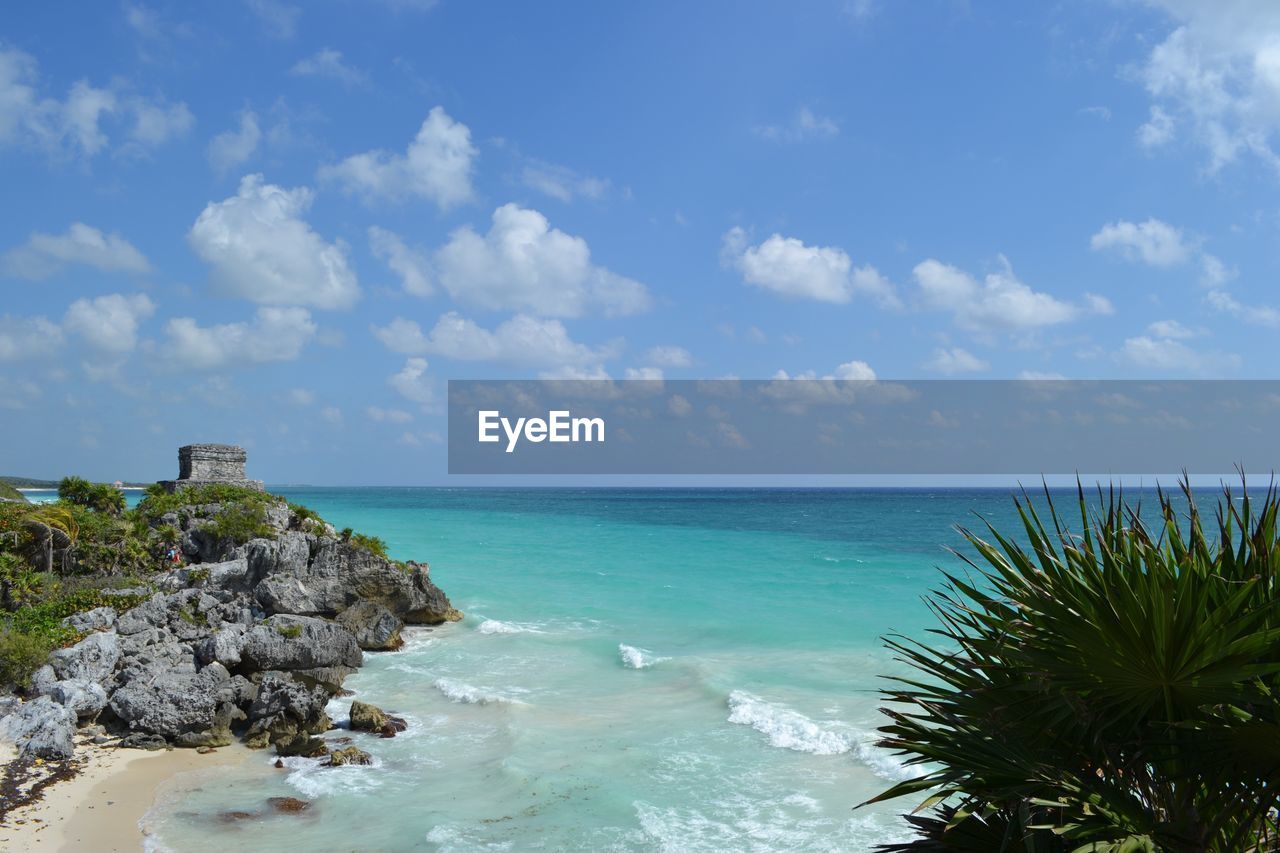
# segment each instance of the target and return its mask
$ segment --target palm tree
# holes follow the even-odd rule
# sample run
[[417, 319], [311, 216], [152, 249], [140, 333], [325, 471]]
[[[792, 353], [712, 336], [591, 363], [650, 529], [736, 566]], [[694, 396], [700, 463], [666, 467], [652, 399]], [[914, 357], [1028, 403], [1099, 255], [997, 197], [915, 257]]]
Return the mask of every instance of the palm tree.
[[1044, 521], [1026, 492], [1016, 503], [1026, 547], [987, 524], [984, 536], [960, 529], [977, 556], [961, 556], [970, 571], [944, 574], [945, 583], [926, 600], [940, 622], [937, 645], [894, 636], [885, 642], [915, 672], [886, 691], [881, 745], [896, 751], [921, 774], [888, 790], [870, 802], [929, 792], [908, 820], [917, 832], [914, 841], [882, 847], [887, 851], [1259, 851], [1280, 849], [1280, 595], [1280, 546], [1274, 485], [1258, 506], [1245, 491], [1240, 501], [1225, 487], [1213, 521], [1205, 522], [1184, 480], [1182, 509], [1162, 490], [1152, 527], [1112, 489], [1092, 509], [1078, 486], [1079, 530], [1070, 531], [1046, 489]]

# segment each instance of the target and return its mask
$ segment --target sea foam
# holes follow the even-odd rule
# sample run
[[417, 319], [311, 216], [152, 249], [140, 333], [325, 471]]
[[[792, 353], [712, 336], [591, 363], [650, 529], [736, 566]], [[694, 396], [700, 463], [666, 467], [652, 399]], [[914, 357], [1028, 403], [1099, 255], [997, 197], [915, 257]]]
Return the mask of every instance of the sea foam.
[[766, 735], [773, 746], [818, 755], [836, 755], [849, 752], [853, 747], [853, 742], [848, 736], [824, 728], [803, 715], [780, 705], [773, 704], [744, 691], [735, 690], [728, 696], [729, 722], [749, 726]]
[[454, 703], [481, 705], [497, 704], [525, 704], [519, 700], [495, 691], [491, 691], [452, 679], [440, 678], [433, 681], [433, 686]]
[[648, 650], [619, 643], [619, 656], [624, 667], [637, 670], [651, 667], [659, 663], [670, 660], [670, 658], [658, 656]]
[[544, 633], [539, 626], [523, 623], [509, 622], [487, 619], [478, 626], [477, 631], [482, 634], [493, 635], [529, 633]]

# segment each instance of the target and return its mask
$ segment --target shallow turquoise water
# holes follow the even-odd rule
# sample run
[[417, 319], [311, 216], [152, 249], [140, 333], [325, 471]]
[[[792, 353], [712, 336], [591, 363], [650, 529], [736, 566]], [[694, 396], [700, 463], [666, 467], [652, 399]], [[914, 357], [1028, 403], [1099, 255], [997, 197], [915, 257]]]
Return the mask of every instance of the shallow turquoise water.
[[[265, 752], [242, 767], [190, 780], [167, 795], [145, 821], [156, 848], [212, 852], [249, 841], [260, 850], [860, 850], [904, 834], [899, 814], [916, 803], [852, 809], [906, 773], [892, 756], [872, 746], [878, 675], [898, 670], [878, 639], [891, 631], [920, 637], [930, 621], [920, 598], [937, 580], [936, 566], [960, 564], [942, 546], [960, 544], [954, 523], [973, 523], [976, 510], [1007, 526], [1012, 520], [1009, 490], [957, 491], [279, 489], [335, 523], [383, 536], [394, 556], [430, 560], [433, 577], [468, 616], [461, 624], [412, 631], [401, 652], [368, 655], [365, 668], [347, 682], [358, 696], [408, 718], [410, 730], [393, 740], [356, 736], [376, 766], [330, 769], [296, 758], [282, 772]], [[218, 817], [227, 810], [260, 811], [267, 796], [296, 795], [315, 801], [310, 812], [229, 823]], [[344, 720], [350, 699], [334, 701], [330, 715]]]

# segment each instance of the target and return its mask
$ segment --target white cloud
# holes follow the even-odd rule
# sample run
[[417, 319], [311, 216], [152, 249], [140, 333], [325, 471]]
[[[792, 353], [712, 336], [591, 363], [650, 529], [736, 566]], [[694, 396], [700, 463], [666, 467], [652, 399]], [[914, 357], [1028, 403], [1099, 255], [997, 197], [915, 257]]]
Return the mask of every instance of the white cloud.
[[78, 222], [72, 224], [65, 235], [33, 233], [26, 243], [7, 252], [2, 261], [6, 274], [29, 279], [42, 279], [56, 274], [69, 265], [84, 265], [106, 272], [147, 273], [150, 269], [150, 264], [140, 251], [118, 234], [107, 235], [93, 227]]
[[553, 370], [573, 369], [595, 375], [600, 373], [600, 363], [616, 356], [617, 352], [613, 347], [593, 348], [573, 341], [560, 321], [520, 315], [504, 322], [490, 332], [453, 311], [441, 316], [429, 334], [424, 335], [417, 323], [399, 318], [383, 329], [374, 328], [375, 334], [392, 350], [406, 354], [434, 354], [460, 361], [480, 361]]
[[195, 253], [212, 266], [211, 279], [221, 293], [267, 304], [312, 306], [324, 309], [343, 309], [351, 307], [361, 295], [356, 277], [347, 264], [346, 248], [341, 242], [327, 243], [300, 217], [311, 206], [312, 192], [305, 188], [290, 190], [264, 182], [261, 175], [249, 175], [241, 181], [237, 195], [220, 202], [209, 203], [190, 230], [188, 240]]
[[1183, 126], [1184, 135], [1207, 152], [1210, 172], [1236, 160], [1243, 153], [1250, 153], [1280, 169], [1280, 160], [1270, 142], [1280, 127], [1280, 6], [1269, 0], [1220, 0], [1211, 4], [1189, 0], [1146, 0], [1147, 4], [1162, 10], [1171, 18], [1176, 27], [1152, 49], [1138, 75], [1153, 102], [1152, 119], [1139, 134], [1139, 140], [1154, 144], [1170, 142]]
[[217, 369], [236, 365], [292, 361], [297, 359], [306, 343], [315, 336], [317, 328], [308, 311], [302, 308], [260, 307], [252, 321], [200, 327], [194, 318], [173, 318], [166, 324], [164, 350], [167, 358], [174, 366], [198, 369]]
[[422, 358], [413, 357], [406, 360], [404, 367], [399, 372], [388, 379], [388, 384], [402, 396], [409, 400], [419, 403], [425, 406], [434, 402], [435, 396], [434, 382], [427, 376], [428, 362]]
[[307, 407], [313, 405], [316, 401], [316, 396], [314, 392], [308, 389], [302, 388], [293, 388], [286, 393], [285, 397], [291, 404], [302, 407]]
[[871, 381], [876, 379], [876, 374], [866, 361], [854, 361], [841, 364], [836, 368], [832, 378], [843, 380]]
[[693, 362], [692, 357], [688, 350], [682, 347], [671, 345], [666, 346], [656, 346], [649, 349], [645, 354], [642, 360], [649, 365], [668, 368], [683, 368], [690, 367]]
[[988, 370], [990, 366], [987, 362], [974, 355], [965, 349], [956, 347], [948, 349], [940, 348], [935, 350], [929, 361], [925, 363], [924, 368], [948, 375], [970, 372], [980, 372]]
[[343, 424], [344, 420], [343, 412], [340, 408], [332, 406], [327, 406], [322, 409], [320, 413], [320, 418], [331, 425], [340, 426]]
[[569, 203], [576, 197], [598, 200], [608, 192], [609, 181], [579, 174], [569, 168], [536, 160], [532, 160], [524, 166], [520, 179], [524, 185], [564, 202]]
[[784, 237], [776, 233], [757, 246], [749, 246], [745, 230], [735, 227], [726, 233], [723, 241], [722, 262], [740, 271], [746, 283], [792, 298], [800, 298], [833, 303], [848, 303], [856, 293], [867, 295], [883, 306], [896, 308], [900, 303], [893, 285], [872, 266], [854, 267], [849, 256], [840, 248], [809, 246], [795, 238]]
[[794, 143], [818, 139], [829, 139], [839, 135], [839, 126], [832, 118], [816, 114], [807, 107], [801, 107], [787, 124], [762, 126], [754, 129], [755, 134], [770, 141]]
[[1147, 329], [1148, 334], [1156, 338], [1163, 338], [1179, 340], [1193, 338], [1202, 333], [1187, 327], [1176, 320], [1160, 320], [1150, 324]]
[[668, 399], [668, 411], [673, 415], [677, 417], [684, 417], [691, 413], [693, 409], [692, 404], [683, 395], [674, 395]]
[[456, 301], [490, 310], [527, 311], [546, 316], [575, 317], [597, 308], [607, 315], [636, 314], [649, 308], [650, 297], [645, 286], [592, 263], [586, 240], [550, 227], [548, 220], [540, 212], [508, 203], [494, 211], [490, 231], [482, 236], [467, 225], [453, 232], [448, 243], [435, 253], [434, 264], [441, 283]]
[[1137, 137], [1140, 145], [1144, 148], [1151, 149], [1163, 146], [1169, 143], [1174, 137], [1175, 126], [1172, 117], [1159, 106], [1151, 106], [1149, 120], [1140, 126], [1137, 131]]
[[366, 408], [366, 416], [371, 420], [375, 422], [400, 423], [407, 423], [413, 420], [412, 414], [399, 409], [386, 409], [374, 406], [370, 406]]
[[1208, 253], [1201, 253], [1201, 284], [1210, 288], [1218, 288], [1235, 278], [1239, 274], [1235, 268], [1228, 267], [1217, 257]]
[[648, 366], [636, 368], [627, 368], [624, 372], [624, 378], [628, 380], [655, 381], [661, 381], [664, 377], [662, 369], [657, 367]]
[[103, 125], [110, 119], [123, 124], [128, 145], [139, 151], [156, 146], [186, 133], [195, 121], [185, 102], [170, 103], [161, 97], [150, 99], [119, 92], [115, 83], [112, 88], [99, 88], [82, 79], [72, 84], [65, 99], [42, 96], [39, 91], [38, 64], [29, 54], [13, 49], [0, 49], [0, 145], [16, 144], [58, 155], [79, 154], [90, 158], [107, 148], [112, 141]]
[[384, 261], [391, 270], [399, 275], [405, 291], [413, 295], [425, 297], [433, 293], [432, 278], [430, 263], [422, 253], [407, 246], [396, 233], [373, 225], [368, 231], [371, 250], [377, 258]]
[[191, 130], [195, 122], [193, 114], [184, 102], [168, 103], [162, 100], [151, 102], [136, 97], [131, 103], [134, 121], [130, 136], [133, 141], [145, 147], [156, 147], [174, 139], [182, 137]]
[[[964, 271], [933, 259], [918, 264], [913, 270], [924, 304], [928, 307], [952, 312], [959, 326], [973, 331], [1022, 330], [1072, 321], [1083, 312], [1080, 307], [1060, 300], [1048, 294], [1034, 291], [1016, 278], [1007, 259], [1000, 255], [1001, 270], [987, 275], [981, 283]], [[1090, 311], [1106, 307], [1095, 298], [1087, 302]]]
[[301, 15], [301, 8], [279, 0], [245, 0], [247, 7], [265, 26], [268, 33], [278, 38], [286, 39], [292, 38], [296, 31], [297, 23]]
[[1107, 224], [1091, 237], [1090, 246], [1095, 251], [1117, 250], [1125, 259], [1157, 267], [1170, 267], [1182, 264], [1190, 258], [1193, 250], [1184, 239], [1181, 230], [1160, 220], [1151, 218], [1140, 224], [1122, 220]]
[[368, 79], [363, 72], [344, 62], [343, 55], [340, 51], [325, 47], [311, 56], [297, 62], [290, 70], [291, 74], [297, 76], [308, 76], [325, 77], [336, 80], [349, 87], [366, 83]]
[[1229, 293], [1219, 290], [1212, 290], [1206, 297], [1210, 305], [1220, 312], [1228, 314], [1245, 323], [1271, 328], [1280, 329], [1280, 310], [1270, 306], [1246, 305], [1241, 303]]
[[44, 357], [55, 353], [63, 341], [62, 331], [58, 325], [51, 322], [46, 317], [16, 317], [3, 314], [0, 318], [0, 362], [18, 361], [30, 358]]
[[440, 106], [433, 108], [403, 155], [377, 150], [351, 156], [336, 165], [323, 167], [320, 171], [321, 179], [338, 183], [348, 192], [360, 195], [371, 201], [377, 199], [400, 199], [411, 196], [429, 199], [444, 211], [472, 198], [471, 174], [478, 151], [471, 141], [469, 127], [452, 119]]
[[262, 137], [256, 113], [247, 109], [241, 112], [238, 129], [226, 131], [214, 137], [208, 145], [207, 154], [210, 163], [219, 174], [224, 174], [246, 162], [256, 150]]
[[93, 347], [104, 352], [124, 353], [132, 351], [137, 345], [138, 329], [142, 322], [154, 314], [155, 306], [145, 294], [135, 294], [131, 296], [112, 294], [91, 299], [83, 298], [76, 301], [67, 309], [63, 324], [66, 331], [80, 336]]
[[1018, 379], [1025, 381], [1050, 381], [1063, 380], [1066, 378], [1062, 373], [1028, 370], [1023, 370], [1018, 374]]
[[1180, 341], [1164, 338], [1155, 338], [1145, 335], [1127, 339], [1120, 353], [1120, 359], [1136, 367], [1195, 374], [1213, 374], [1234, 369], [1239, 366], [1239, 358], [1234, 355], [1219, 353], [1206, 353], [1195, 350]]

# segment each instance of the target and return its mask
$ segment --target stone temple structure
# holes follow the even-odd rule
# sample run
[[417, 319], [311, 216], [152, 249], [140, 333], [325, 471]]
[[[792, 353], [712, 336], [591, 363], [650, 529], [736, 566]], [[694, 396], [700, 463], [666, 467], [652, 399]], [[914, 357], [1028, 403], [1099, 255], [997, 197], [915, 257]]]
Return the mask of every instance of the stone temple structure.
[[245, 466], [247, 455], [244, 449], [238, 446], [221, 444], [193, 444], [179, 448], [179, 479], [159, 482], [170, 493], [182, 488], [212, 484], [229, 484], [259, 490], [263, 489], [262, 481], [245, 479]]

